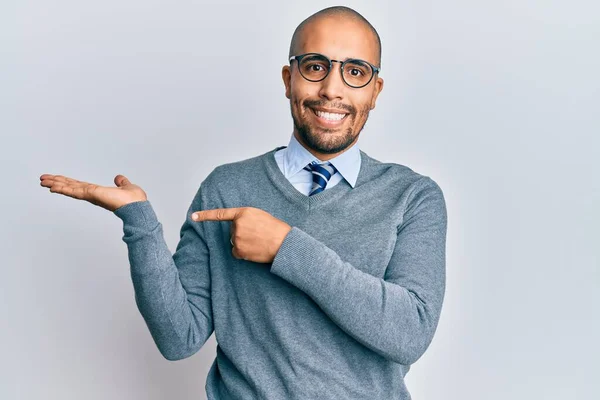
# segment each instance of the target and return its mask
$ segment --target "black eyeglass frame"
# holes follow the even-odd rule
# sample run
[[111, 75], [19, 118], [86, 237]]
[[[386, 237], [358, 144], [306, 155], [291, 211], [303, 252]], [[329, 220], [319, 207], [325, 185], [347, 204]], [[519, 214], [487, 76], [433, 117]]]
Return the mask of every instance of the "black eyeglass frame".
[[[372, 64], [367, 61], [360, 59], [353, 59], [353, 58], [343, 61], [331, 59], [324, 55], [319, 53], [304, 53], [304, 54], [292, 56], [289, 59], [290, 65], [293, 60], [296, 60], [299, 66], [302, 59], [307, 56], [312, 55], [320, 56], [329, 61], [329, 68], [326, 74], [320, 79], [315, 80], [306, 78], [302, 73], [300, 67], [298, 69], [302, 77], [308, 81], [313, 82], [319, 82], [325, 79], [329, 74], [333, 68], [333, 62], [341, 63], [340, 70], [342, 79], [347, 86], [354, 88], [362, 88], [368, 85], [373, 79], [375, 75], [379, 73], [381, 69]], [[368, 64], [372, 71], [372, 74], [369, 80], [363, 85], [359, 86], [355, 86], [351, 85], [345, 80], [343, 72], [344, 67], [347, 63], [352, 61], [357, 62]]]

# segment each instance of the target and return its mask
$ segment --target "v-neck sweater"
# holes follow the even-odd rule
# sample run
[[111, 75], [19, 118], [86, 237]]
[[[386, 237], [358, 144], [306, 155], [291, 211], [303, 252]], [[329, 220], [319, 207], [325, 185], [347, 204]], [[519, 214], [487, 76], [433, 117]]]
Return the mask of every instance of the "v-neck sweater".
[[[361, 150], [361, 166], [354, 189], [345, 180], [329, 189], [309, 197], [299, 192], [285, 177], [277, 165], [274, 155], [282, 146], [255, 157], [218, 166], [202, 182], [187, 212], [175, 253], [171, 253], [164, 240], [162, 227], [149, 200], [130, 203], [113, 211], [123, 222], [123, 240], [127, 245], [136, 303], [161, 354], [169, 360], [183, 359], [196, 353], [214, 331], [217, 343], [216, 357], [208, 373], [205, 389], [209, 400], [248, 399], [411, 399], [403, 378], [428, 347], [437, 327], [445, 290], [445, 248], [447, 216], [443, 192], [434, 180], [400, 164], [378, 161]], [[191, 214], [199, 210], [231, 207], [257, 207], [292, 226], [271, 264], [236, 259], [232, 254], [229, 221], [192, 221]]]

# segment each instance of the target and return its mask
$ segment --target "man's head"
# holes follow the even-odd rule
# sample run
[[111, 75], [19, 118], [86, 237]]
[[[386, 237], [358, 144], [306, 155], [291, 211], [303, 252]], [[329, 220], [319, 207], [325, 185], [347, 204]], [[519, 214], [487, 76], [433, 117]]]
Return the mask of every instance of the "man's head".
[[[332, 61], [332, 66], [326, 77], [319, 81], [311, 81], [304, 77], [320, 79], [318, 73], [330, 68], [327, 63], [320, 62], [311, 56], [306, 56], [301, 74], [299, 61], [295, 59], [282, 68], [282, 75], [286, 90], [286, 97], [290, 99], [291, 112], [294, 123], [294, 134], [299, 141], [321, 160], [328, 160], [350, 148], [357, 140], [370, 112], [375, 106], [376, 99], [383, 87], [383, 80], [366, 63], [364, 68], [355, 68], [348, 64], [344, 67], [344, 78], [340, 69], [340, 63]], [[345, 61], [349, 59], [363, 60], [376, 67], [380, 67], [381, 45], [377, 32], [365, 18], [350, 8], [338, 6], [325, 9], [310, 16], [297, 27], [292, 37], [289, 57], [312, 53], [319, 53], [333, 60]], [[360, 89], [349, 85], [360, 86], [360, 75], [373, 73], [373, 78]]]

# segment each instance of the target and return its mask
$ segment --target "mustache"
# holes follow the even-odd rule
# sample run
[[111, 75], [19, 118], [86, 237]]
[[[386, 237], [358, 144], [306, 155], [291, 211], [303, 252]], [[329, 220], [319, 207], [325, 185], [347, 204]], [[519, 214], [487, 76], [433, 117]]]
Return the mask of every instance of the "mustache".
[[350, 114], [356, 114], [356, 108], [352, 106], [341, 103], [329, 103], [323, 100], [305, 100], [302, 104], [306, 107], [312, 107], [310, 108], [318, 107], [338, 109], [347, 111]]

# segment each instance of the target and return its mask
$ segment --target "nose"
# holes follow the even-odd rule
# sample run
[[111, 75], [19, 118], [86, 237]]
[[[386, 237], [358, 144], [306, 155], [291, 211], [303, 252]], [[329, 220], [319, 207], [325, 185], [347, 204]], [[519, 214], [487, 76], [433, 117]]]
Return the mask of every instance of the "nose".
[[331, 70], [325, 79], [321, 81], [321, 87], [319, 91], [319, 96], [328, 100], [339, 99], [343, 99], [343, 93], [345, 89], [345, 84], [342, 78], [340, 64], [336, 61], [334, 61]]

